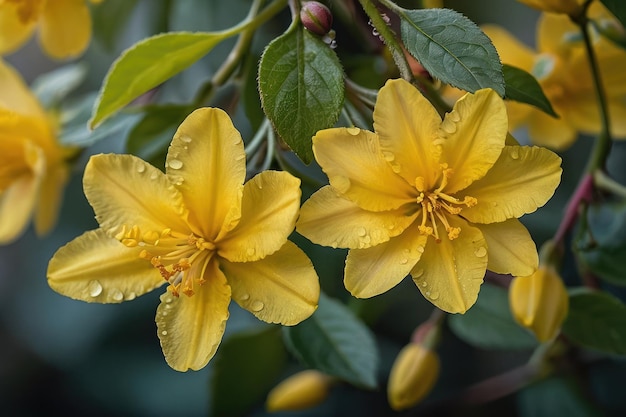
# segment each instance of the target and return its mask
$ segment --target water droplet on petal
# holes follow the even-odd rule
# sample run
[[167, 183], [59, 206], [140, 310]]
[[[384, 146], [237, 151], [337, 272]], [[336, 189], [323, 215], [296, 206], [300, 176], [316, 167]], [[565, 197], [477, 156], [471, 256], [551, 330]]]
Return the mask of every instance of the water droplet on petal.
[[165, 336], [169, 333], [165, 330], [164, 330], [160, 333], [164, 336]]
[[[414, 279], [417, 279], [423, 276], [424, 272], [423, 268], [415, 271], [411, 274]], [[425, 280], [423, 284], [424, 286], [426, 285]]]
[[257, 312], [261, 311], [264, 307], [264, 303], [258, 300], [256, 300], [251, 303], [250, 308], [252, 311]]
[[487, 255], [487, 249], [484, 247], [478, 247], [474, 252], [475, 256], [479, 257], [483, 257]]
[[385, 160], [389, 162], [395, 160], [395, 154], [394, 154], [391, 152], [387, 151], [383, 151], [382, 153]]
[[400, 260], [400, 264], [402, 265], [406, 265], [408, 263], [408, 259], [406, 258], [404, 258]]
[[445, 119], [444, 120], [441, 125], [442, 130], [443, 130], [447, 133], [451, 134], [457, 131], [457, 127], [456, 125], [449, 117]]
[[183, 166], [183, 162], [177, 159], [170, 159], [168, 162], [168, 166], [173, 169], [181, 169]]
[[515, 160], [517, 160], [519, 157], [519, 151], [517, 147], [515, 147], [511, 149], [510, 154], [511, 158]]
[[138, 164], [136, 169], [138, 173], [142, 173], [145, 172], [146, 168], [145, 165], [141, 164]]
[[95, 297], [99, 296], [102, 292], [103, 288], [99, 281], [95, 280], [93, 280], [89, 282], [88, 286], [88, 290], [89, 294], [91, 297]]
[[424, 253], [424, 249], [425, 250], [423, 246], [419, 246], [415, 249], [420, 253]]
[[359, 236], [363, 237], [366, 236], [367, 232], [365, 228], [364, 227], [360, 227], [357, 232]]
[[192, 138], [188, 136], [180, 136], [180, 139], [182, 142], [189, 143], [192, 141]]
[[124, 298], [124, 296], [122, 292], [118, 289], [113, 289], [111, 292], [111, 298], [116, 301], [122, 301]]
[[437, 300], [439, 297], [439, 293], [435, 291], [428, 293], [428, 297], [432, 300]]
[[360, 129], [356, 127], [350, 127], [346, 129], [349, 134], [352, 135], [356, 136], [357, 135], [360, 133]]
[[338, 241], [333, 241], [330, 246], [333, 248], [337, 248], [338, 246]]
[[351, 182], [349, 178], [342, 176], [336, 176], [335, 178], [334, 176], [331, 185], [338, 190], [342, 192], [343, 192], [347, 191], [350, 187], [351, 186]]
[[136, 294], [135, 292], [131, 292], [126, 295], [126, 300], [131, 301], [129, 300], [134, 300], [136, 298]]
[[254, 255], [256, 251], [255, 248], [254, 248], [251, 247], [246, 250], [246, 254], [249, 256], [253, 256]]
[[250, 295], [248, 294], [243, 294], [240, 296], [240, 300], [243, 301], [247, 301], [250, 297]]
[[156, 180], [157, 179], [159, 175], [157, 171], [153, 171], [150, 176], [151, 181], [152, 180]]

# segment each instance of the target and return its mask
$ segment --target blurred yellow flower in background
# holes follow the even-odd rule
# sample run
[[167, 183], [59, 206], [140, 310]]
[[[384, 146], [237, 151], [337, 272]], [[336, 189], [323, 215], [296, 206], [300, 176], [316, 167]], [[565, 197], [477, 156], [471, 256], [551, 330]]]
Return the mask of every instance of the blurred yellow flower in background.
[[[4, 55], [15, 51], [30, 39], [35, 31], [39, 31], [39, 41], [45, 53], [50, 56], [57, 59], [64, 59], [77, 56], [84, 52], [90, 42], [92, 24], [87, 0], [0, 0], [0, 55]], [[88, 0], [92, 3], [99, 3], [104, 0]]]
[[225, 328], [231, 298], [258, 318], [267, 322], [294, 325], [310, 316], [317, 307], [320, 289], [317, 275], [308, 257], [294, 244], [287, 240], [294, 227], [300, 204], [300, 180], [285, 172], [264, 171], [245, 183], [246, 167], [243, 141], [226, 113], [219, 109], [203, 108], [195, 111], [185, 119], [178, 129], [168, 151], [165, 173], [133, 155], [97, 155], [92, 157], [85, 168], [84, 181], [85, 195], [95, 211], [100, 228], [86, 233], [59, 249], [48, 265], [48, 285], [63, 295], [88, 302], [117, 303], [132, 299], [168, 282], [168, 290], [162, 295], [156, 318], [158, 333], [166, 360], [172, 368], [181, 371], [203, 368], [216, 352]]
[[582, 6], [585, 0], [517, 0], [520, 2], [534, 8], [548, 12], [563, 13], [572, 16], [576, 16], [582, 12], [583, 8]]
[[45, 111], [16, 71], [0, 59], [0, 244], [7, 244], [20, 237], [33, 217], [36, 234], [42, 235], [50, 231], [56, 223], [64, 189], [69, 176], [69, 167], [65, 160], [74, 154], [76, 150], [62, 147], [57, 141], [57, 128], [53, 120]]
[[434, 386], [439, 376], [440, 366], [438, 355], [432, 348], [418, 343], [411, 343], [403, 347], [394, 362], [390, 374], [388, 384], [388, 398], [390, 405], [394, 410], [399, 411], [409, 408], [419, 403], [422, 399], [428, 395]]
[[403, 80], [390, 80], [380, 89], [374, 112], [374, 132], [354, 128], [336, 128], [319, 131], [312, 140], [315, 158], [329, 178], [330, 185], [321, 188], [303, 204], [296, 230], [315, 243], [327, 246], [349, 248], [344, 275], [344, 285], [355, 297], [366, 298], [386, 292], [410, 274], [423, 295], [437, 307], [451, 313], [466, 312], [476, 301], [486, 269], [505, 274], [530, 275], [539, 263], [536, 248], [528, 232], [516, 218], [534, 211], [551, 197], [560, 181], [560, 158], [552, 152], [538, 147], [509, 146], [505, 144], [508, 124], [503, 100], [492, 90], [485, 89], [461, 98], [443, 120], [427, 99], [411, 84]]
[[272, 389], [268, 395], [266, 403], [266, 407], [269, 412], [290, 411], [304, 410], [319, 405], [327, 398], [331, 386], [334, 382], [333, 378], [315, 369], [309, 369], [294, 374], [282, 381]]
[[[510, 130], [526, 125], [533, 143], [559, 150], [569, 147], [580, 133], [597, 134], [601, 131], [601, 120], [590, 67], [579, 28], [565, 15], [543, 13], [538, 21], [537, 34], [537, 51], [529, 48], [504, 29], [494, 25], [481, 26], [496, 46], [502, 62], [526, 70], [536, 77], [560, 118], [554, 118], [529, 105], [507, 100]], [[608, 102], [613, 137], [622, 139], [626, 137], [626, 51], [594, 33], [593, 42]], [[622, 26], [599, 2], [594, 2], [589, 9], [589, 18], [598, 19], [600, 25]]]

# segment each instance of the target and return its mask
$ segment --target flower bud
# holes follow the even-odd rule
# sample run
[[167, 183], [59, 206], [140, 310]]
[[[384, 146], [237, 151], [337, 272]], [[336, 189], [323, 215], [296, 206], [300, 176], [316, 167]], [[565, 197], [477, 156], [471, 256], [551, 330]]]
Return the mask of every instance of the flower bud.
[[307, 370], [297, 373], [284, 380], [271, 390], [267, 398], [266, 407], [269, 412], [284, 411], [293, 411], [307, 409], [315, 406], [324, 401], [328, 394], [329, 388], [332, 382], [330, 377], [316, 370]]
[[433, 387], [438, 377], [440, 365], [436, 352], [421, 344], [412, 343], [405, 346], [398, 355], [392, 367], [387, 387], [389, 404], [396, 411], [404, 410], [415, 405], [429, 393]]
[[509, 289], [509, 302], [514, 319], [522, 326], [532, 331], [539, 342], [545, 342], [555, 337], [558, 333], [568, 311], [569, 300], [567, 291], [560, 277], [552, 266], [540, 265], [538, 270], [531, 276], [514, 278]]
[[329, 9], [324, 5], [315, 1], [308, 1], [302, 7], [300, 13], [300, 18], [305, 28], [310, 31], [320, 36], [326, 35], [331, 29], [333, 21], [333, 17]]
[[546, 12], [563, 13], [572, 16], [577, 16], [581, 14], [583, 10], [582, 4], [584, 3], [584, 0], [517, 0], [526, 5]]

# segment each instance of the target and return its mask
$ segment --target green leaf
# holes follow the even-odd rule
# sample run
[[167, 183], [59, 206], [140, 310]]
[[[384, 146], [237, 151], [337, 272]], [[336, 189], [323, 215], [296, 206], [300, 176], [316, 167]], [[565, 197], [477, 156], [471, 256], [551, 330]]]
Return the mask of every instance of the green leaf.
[[570, 293], [569, 312], [561, 331], [572, 341], [585, 347], [602, 351], [611, 354], [626, 355], [626, 306], [616, 298], [606, 292], [586, 290], [581, 290]]
[[486, 349], [529, 349], [536, 346], [537, 342], [531, 334], [515, 322], [511, 314], [508, 301], [508, 294], [506, 289], [487, 284], [482, 284], [478, 299], [475, 305], [463, 315], [450, 315], [449, 320], [450, 329], [461, 339], [473, 346]]
[[212, 48], [225, 39], [235, 34], [235, 30], [211, 33], [207, 32], [192, 33], [188, 32], [174, 32], [157, 35], [141, 41], [126, 50], [112, 65], [105, 79], [95, 106], [94, 112], [89, 124], [93, 128], [136, 98], [170, 78], [188, 67], [208, 53]]
[[595, 275], [602, 279], [615, 285], [626, 286], [626, 270], [623, 265], [626, 257], [626, 202], [605, 202], [590, 205], [587, 212], [587, 229], [575, 243], [574, 248], [579, 260]]
[[505, 98], [516, 101], [532, 105], [538, 108], [548, 114], [554, 117], [558, 117], [553, 108], [536, 79], [529, 73], [522, 69], [505, 64], [502, 67], [505, 83]]
[[262, 402], [269, 391], [276, 383], [280, 376], [287, 361], [287, 353], [282, 342], [279, 328], [275, 326], [267, 327], [233, 335], [224, 340], [217, 355], [213, 361], [213, 372], [210, 385], [212, 396], [210, 415], [227, 417], [248, 415], [252, 408]]
[[321, 40], [298, 25], [292, 25], [288, 31], [271, 42], [263, 53], [259, 69], [259, 88], [264, 112], [270, 120], [279, 136], [286, 142], [302, 161], [308, 164], [313, 159], [312, 138], [318, 130], [332, 127], [338, 119], [344, 98], [343, 72], [339, 61], [333, 50]]
[[517, 396], [519, 407], [519, 415], [522, 417], [552, 417], [556, 416], [579, 417], [596, 417], [604, 415], [586, 399], [584, 394], [578, 386], [571, 380], [559, 377], [552, 377], [533, 384], [519, 392]]
[[184, 119], [193, 111], [193, 107], [186, 105], [157, 105], [145, 107], [143, 117], [133, 128], [129, 134], [126, 146], [127, 152], [136, 155], [145, 160], [152, 158], [168, 147], [177, 129]]
[[623, 0], [600, 0], [617, 18], [623, 26], [626, 26], [626, 2]]
[[82, 63], [77, 63], [64, 66], [40, 76], [34, 80], [31, 87], [33, 92], [45, 108], [49, 108], [57, 105], [65, 99], [69, 94], [80, 86], [87, 76], [88, 70], [87, 66]]
[[296, 326], [283, 328], [286, 346], [294, 355], [306, 365], [349, 382], [357, 386], [368, 388], [375, 388], [377, 384], [376, 377], [378, 362], [378, 356], [377, 347], [370, 331], [362, 322], [358, 320], [350, 310], [341, 303], [321, 294], [317, 311], [308, 319]]
[[492, 88], [502, 97], [505, 93], [505, 83], [502, 71], [502, 66], [496, 50], [491, 41], [476, 24], [458, 12], [448, 9], [403, 10], [399, 13], [401, 20], [401, 36], [406, 48], [432, 76], [455, 87], [472, 92], [482, 88]]

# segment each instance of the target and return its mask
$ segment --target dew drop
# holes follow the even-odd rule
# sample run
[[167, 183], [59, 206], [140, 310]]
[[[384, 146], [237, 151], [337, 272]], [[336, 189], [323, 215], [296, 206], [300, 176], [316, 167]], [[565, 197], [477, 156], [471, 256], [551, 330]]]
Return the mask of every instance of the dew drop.
[[391, 165], [392, 171], [394, 171], [396, 173], [400, 173], [401, 169], [400, 165], [396, 163], [392, 164]]
[[446, 117], [453, 122], [457, 122], [460, 121], [460, 115], [458, 112], [454, 111], [449, 113], [448, 113]]
[[346, 177], [342, 176], [338, 176], [333, 178], [331, 185], [338, 190], [342, 192], [346, 191], [350, 188], [351, 184], [350, 179]]
[[447, 118], [442, 122], [441, 127], [445, 132], [451, 134], [456, 132], [457, 128], [456, 124], [448, 118]]
[[136, 298], [136, 294], [135, 292], [131, 292], [126, 295], [126, 300], [131, 301], [129, 300], [134, 300]]
[[181, 169], [183, 166], [183, 162], [177, 159], [170, 159], [168, 162], [168, 166], [173, 169]]
[[256, 251], [255, 248], [254, 248], [251, 247], [246, 250], [246, 254], [249, 256], [253, 256], [254, 255]]
[[122, 292], [118, 289], [113, 289], [111, 293], [111, 298], [116, 301], [122, 301], [124, 298], [124, 296]]
[[408, 259], [406, 258], [404, 258], [400, 260], [400, 264], [402, 265], [406, 265], [408, 263]]
[[261, 311], [264, 307], [264, 303], [258, 300], [256, 300], [251, 303], [250, 308], [252, 311], [257, 312]]
[[152, 180], [156, 180], [157, 179], [159, 174], [158, 173], [157, 171], [153, 171], [150, 176], [151, 181]]
[[359, 134], [360, 133], [360, 129], [356, 127], [350, 127], [346, 129], [349, 134], [355, 136]]
[[250, 296], [250, 295], [245, 293], [241, 295], [240, 298], [241, 301], [245, 301], [249, 300]]
[[330, 246], [333, 248], [337, 248], [338, 246], [338, 241], [333, 241]]
[[88, 286], [88, 290], [89, 294], [91, 297], [95, 297], [99, 296], [102, 292], [103, 288], [99, 281], [95, 280], [93, 280], [89, 282]]
[[415, 249], [420, 253], [424, 253], [424, 249], [425, 250], [423, 246], [419, 246]]
[[[417, 279], [423, 276], [424, 272], [423, 268], [415, 271], [411, 274], [414, 279]], [[424, 287], [426, 284], [425, 280], [422, 284]]]
[[363, 237], [366, 236], [367, 232], [365, 228], [364, 227], [360, 227], [357, 232], [359, 236]]
[[483, 257], [487, 255], [487, 249], [484, 247], [478, 247], [474, 252], [475, 256], [479, 257]]
[[168, 315], [168, 311], [163, 311], [162, 310], [161, 315], [165, 317], [166, 316]]
[[439, 293], [435, 291], [428, 293], [428, 297], [432, 300], [437, 300], [439, 297]]
[[164, 330], [160, 333], [164, 336], [167, 336], [168, 332], [165, 330]]
[[422, 287], [427, 287], [428, 283], [424, 280], [425, 281], [421, 281], [420, 284]]
[[519, 158], [519, 150], [515, 147], [511, 149], [510, 153], [510, 157], [514, 160], [520, 159]]
[[141, 164], [139, 164], [136, 169], [138, 173], [142, 173], [145, 172], [146, 168], [145, 165]]
[[392, 154], [394, 153], [388, 151], [384, 151], [383, 153], [382, 151], [383, 156], [386, 161], [390, 162], [394, 160], [395, 160], [395, 154]]
[[188, 136], [180, 136], [180, 139], [182, 142], [189, 143], [192, 141], [192, 138]]

